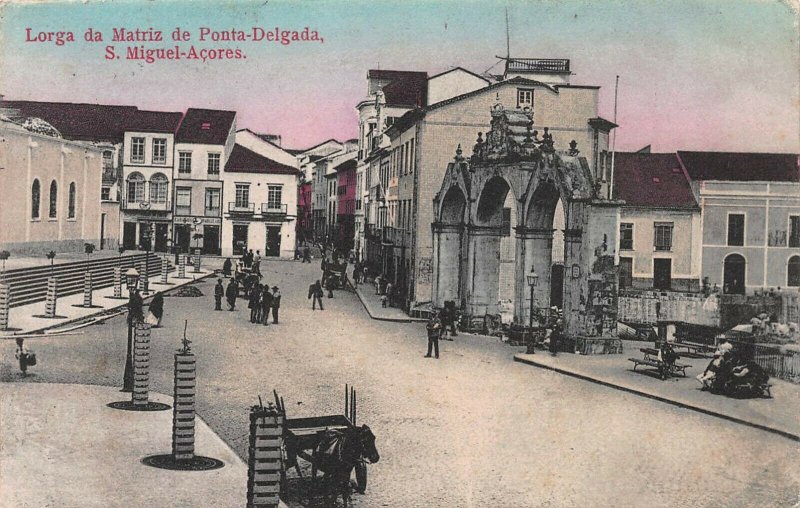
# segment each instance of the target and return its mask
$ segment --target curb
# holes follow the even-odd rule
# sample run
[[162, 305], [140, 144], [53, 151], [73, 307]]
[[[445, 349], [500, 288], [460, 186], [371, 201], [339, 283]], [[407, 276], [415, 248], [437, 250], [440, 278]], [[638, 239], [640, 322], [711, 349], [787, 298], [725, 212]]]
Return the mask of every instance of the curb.
[[373, 315], [368, 306], [365, 302], [360, 293], [357, 289], [354, 291], [358, 297], [369, 317], [374, 320], [390, 322], [410, 323], [417, 322], [427, 322], [424, 319], [407, 317], [408, 318], [397, 318], [381, 317]]
[[[29, 334], [41, 334], [45, 335], [44, 332], [48, 330], [72, 324], [95, 317], [118, 310], [123, 307], [127, 307], [127, 302], [112, 307], [104, 308], [94, 313], [55, 323], [44, 327], [9, 335], [3, 335], [2, 338], [12, 338], [16, 335]], [[166, 289], [162, 291], [153, 291], [153, 294], [160, 292], [165, 293], [179, 288], [183, 286], [215, 275], [213, 272], [192, 280], [182, 285], [178, 285]], [[149, 296], [143, 299], [145, 302], [153, 297]]]
[[691, 410], [775, 434], [794, 441], [800, 442], [800, 436], [789, 432], [764, 425], [752, 422], [732, 416], [660, 396], [654, 394], [602, 380], [568, 370], [546, 365], [524, 358], [520, 358], [518, 354], [514, 354], [514, 361], [544, 369], [549, 370], [611, 388], [666, 403], [685, 409]]

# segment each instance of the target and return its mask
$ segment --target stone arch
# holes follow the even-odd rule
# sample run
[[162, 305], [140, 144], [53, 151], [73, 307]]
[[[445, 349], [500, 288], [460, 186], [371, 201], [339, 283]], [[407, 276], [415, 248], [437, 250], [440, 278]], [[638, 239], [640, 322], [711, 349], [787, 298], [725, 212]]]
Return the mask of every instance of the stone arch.
[[435, 272], [432, 283], [433, 289], [432, 300], [435, 307], [443, 307], [445, 301], [455, 301], [459, 306], [462, 298], [462, 283], [463, 261], [462, 248], [467, 207], [467, 199], [464, 192], [457, 184], [454, 184], [444, 193], [433, 228], [434, 236], [434, 257], [433, 261]]

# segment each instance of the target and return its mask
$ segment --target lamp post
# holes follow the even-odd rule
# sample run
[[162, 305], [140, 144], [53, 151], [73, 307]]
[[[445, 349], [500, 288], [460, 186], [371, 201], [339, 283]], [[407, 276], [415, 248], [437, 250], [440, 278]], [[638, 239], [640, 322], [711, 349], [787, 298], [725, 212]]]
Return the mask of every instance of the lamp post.
[[133, 346], [133, 331], [135, 324], [135, 317], [132, 313], [133, 306], [134, 292], [138, 284], [140, 275], [138, 271], [132, 267], [127, 270], [125, 274], [127, 287], [129, 292], [128, 315], [128, 320], [126, 359], [123, 380], [123, 392], [132, 392], [133, 388], [133, 365], [132, 352]]
[[530, 339], [527, 346], [527, 354], [535, 354], [535, 341], [533, 337], [533, 320], [535, 305], [535, 299], [534, 290], [538, 283], [539, 275], [535, 272], [535, 268], [533, 266], [529, 275], [527, 275], [527, 279], [530, 289], [530, 302], [529, 319]]

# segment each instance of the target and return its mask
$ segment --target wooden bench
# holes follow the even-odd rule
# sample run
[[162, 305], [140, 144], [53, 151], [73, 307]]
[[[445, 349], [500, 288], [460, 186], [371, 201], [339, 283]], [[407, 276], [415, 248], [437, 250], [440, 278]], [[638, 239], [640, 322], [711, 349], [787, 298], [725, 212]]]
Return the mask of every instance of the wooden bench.
[[[665, 364], [657, 358], [658, 350], [651, 348], [641, 348], [640, 351], [644, 353], [644, 358], [629, 358], [628, 360], [634, 363], [634, 367], [633, 370], [636, 371], [636, 367], [643, 365], [657, 369], [659, 372], [663, 372]], [[669, 374], [674, 375], [679, 372], [684, 377], [686, 377], [685, 370], [692, 366], [683, 364], [673, 363], [669, 369]]]

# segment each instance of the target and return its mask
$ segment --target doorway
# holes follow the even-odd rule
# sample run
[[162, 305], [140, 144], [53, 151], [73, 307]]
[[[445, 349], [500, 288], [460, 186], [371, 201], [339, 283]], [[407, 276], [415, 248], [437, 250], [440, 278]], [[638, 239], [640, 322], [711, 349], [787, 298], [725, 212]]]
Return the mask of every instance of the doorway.
[[560, 309], [563, 308], [563, 295], [564, 291], [563, 287], [564, 281], [564, 267], [563, 263], [552, 264], [551, 271], [550, 305], [557, 307]]
[[280, 226], [267, 226], [266, 246], [265, 249], [266, 256], [273, 257], [280, 257], [281, 236], [280, 234], [281, 228]]
[[219, 231], [221, 227], [214, 225], [204, 225], [203, 252], [203, 254], [212, 254], [214, 255], [219, 254], [220, 235]]
[[248, 239], [248, 224], [239, 225], [235, 224], [233, 226], [233, 233], [232, 246], [234, 255], [243, 255], [247, 251], [248, 245], [247, 241]]
[[168, 226], [168, 224], [164, 223], [160, 223], [155, 225], [155, 251], [162, 252], [167, 252]]
[[745, 294], [746, 290], [745, 278], [746, 276], [746, 261], [744, 257], [738, 254], [731, 254], [725, 258], [724, 264], [723, 285], [723, 290], [725, 294]]
[[105, 247], [105, 233], [106, 213], [101, 213], [100, 234], [100, 250], [103, 250]]
[[175, 224], [175, 243], [176, 253], [188, 253], [190, 248], [191, 238], [191, 233], [190, 226], [186, 224]]
[[653, 285], [654, 289], [667, 290], [671, 289], [671, 259], [654, 259], [654, 278]]
[[133, 250], [137, 249], [136, 238], [137, 231], [136, 233], [137, 226], [135, 222], [124, 222], [123, 227], [123, 246], [125, 250]]

